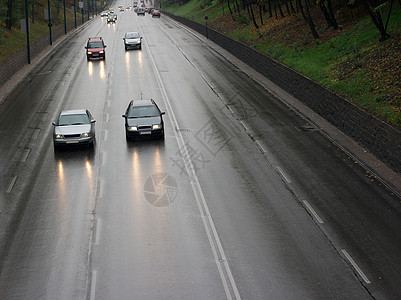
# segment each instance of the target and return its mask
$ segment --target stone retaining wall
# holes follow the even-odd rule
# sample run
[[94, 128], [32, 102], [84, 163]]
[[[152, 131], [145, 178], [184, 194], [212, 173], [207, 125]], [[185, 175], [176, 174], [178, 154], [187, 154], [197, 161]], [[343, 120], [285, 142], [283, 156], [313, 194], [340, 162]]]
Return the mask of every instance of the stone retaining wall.
[[[0, 86], [6, 83], [11, 77], [28, 63], [27, 52], [27, 46], [18, 51], [13, 55], [1, 63], [0, 64]], [[50, 44], [49, 32], [40, 38], [30, 43], [30, 50], [31, 62], [33, 58], [34, 58]], [[52, 30], [52, 38], [53, 42], [65, 34], [63, 25]], [[67, 24], [67, 33], [75, 28], [75, 22], [71, 22]], [[77, 26], [82, 25], [82, 19], [77, 17]]]
[[200, 33], [229, 52], [277, 85], [313, 110], [328, 121], [337, 128], [353, 139], [398, 173], [401, 173], [401, 129], [393, 127], [385, 123], [366, 112], [360, 109], [345, 99], [331, 92], [313, 81], [270, 58], [262, 53], [211, 29], [190, 20], [164, 12], [168, 16]]

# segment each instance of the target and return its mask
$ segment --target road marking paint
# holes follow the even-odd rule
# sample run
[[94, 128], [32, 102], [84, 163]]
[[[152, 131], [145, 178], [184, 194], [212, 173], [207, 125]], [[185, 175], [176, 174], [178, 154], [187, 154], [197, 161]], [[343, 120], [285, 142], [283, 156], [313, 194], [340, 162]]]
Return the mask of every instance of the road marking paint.
[[[211, 215], [203, 192], [193, 164], [191, 160], [186, 142], [181, 132], [174, 131], [175, 136], [181, 153], [184, 160], [185, 167], [189, 176], [192, 189], [198, 208], [200, 215], [205, 215], [209, 217], [202, 218], [204, 228], [208, 237], [209, 244], [211, 248], [214, 258], [227, 298], [231, 300], [234, 296], [237, 299], [241, 299], [237, 286], [226, 258], [224, 250]], [[148, 53], [161, 93], [172, 123], [174, 128], [180, 128], [165, 88], [159, 71], [156, 66], [152, 53], [149, 51]]]
[[106, 122], [109, 122], [110, 118], [110, 114], [108, 113], [106, 113]]
[[319, 223], [323, 224], [324, 223], [323, 221], [311, 206], [305, 199], [304, 201], [303, 201], [305, 205], [316, 219], [317, 219]]
[[100, 235], [101, 225], [101, 221], [99, 218], [97, 219], [96, 230], [95, 245], [98, 245], [100, 240]]
[[246, 131], [249, 131], [249, 129], [243, 121], [240, 121], [241, 125], [243, 126]]
[[31, 151], [31, 149], [27, 149], [29, 148], [25, 149], [23, 154], [21, 158], [21, 162], [26, 162], [27, 159]]
[[291, 183], [291, 181], [282, 169], [278, 166], [276, 166], [276, 169], [285, 180], [289, 183]]
[[96, 287], [97, 275], [97, 271], [92, 271], [91, 289], [90, 294], [90, 300], [94, 300], [95, 298]]
[[343, 253], [355, 269], [362, 278], [367, 284], [370, 284], [371, 282], [359, 267], [348, 253], [346, 250], [342, 250]]
[[38, 137], [40, 133], [40, 129], [35, 129], [32, 135], [32, 139], [36, 140]]
[[102, 199], [103, 197], [104, 187], [104, 183], [103, 179], [100, 180], [99, 189], [99, 199]]
[[107, 141], [108, 137], [108, 131], [106, 128], [104, 131], [104, 141]]
[[11, 193], [12, 190], [15, 184], [18, 177], [16, 174], [12, 179], [9, 185], [7, 191], [6, 189], [6, 193]]
[[256, 143], [262, 151], [263, 152], [267, 152], [267, 151], [264, 146], [263, 146], [259, 140], [255, 140]]

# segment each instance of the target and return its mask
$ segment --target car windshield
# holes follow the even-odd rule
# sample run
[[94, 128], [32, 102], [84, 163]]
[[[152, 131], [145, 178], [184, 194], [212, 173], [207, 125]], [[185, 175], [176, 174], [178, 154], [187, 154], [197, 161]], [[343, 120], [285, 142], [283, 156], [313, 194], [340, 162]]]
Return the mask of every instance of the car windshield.
[[62, 115], [59, 117], [58, 124], [60, 126], [72, 125], [89, 124], [90, 122], [89, 117], [85, 114], [73, 114], [69, 115]]
[[102, 42], [89, 42], [87, 47], [90, 48], [103, 48], [103, 46]]
[[126, 36], [127, 39], [136, 39], [140, 37], [139, 33], [133, 32], [135, 33], [127, 33]]
[[160, 115], [160, 114], [158, 110], [155, 106], [140, 106], [138, 107], [133, 107], [129, 110], [128, 117], [129, 118], [152, 117], [155, 117]]

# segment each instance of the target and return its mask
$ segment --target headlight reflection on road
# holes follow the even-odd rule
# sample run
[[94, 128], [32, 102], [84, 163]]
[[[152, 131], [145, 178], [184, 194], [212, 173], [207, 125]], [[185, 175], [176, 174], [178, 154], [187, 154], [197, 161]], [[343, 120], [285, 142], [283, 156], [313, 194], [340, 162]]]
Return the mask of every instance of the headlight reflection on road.
[[92, 178], [92, 166], [89, 160], [88, 159], [85, 163], [85, 167], [89, 178]]
[[105, 78], [106, 78], [105, 66], [105, 62], [103, 61], [101, 61], [100, 64], [100, 72], [99, 70], [100, 78], [104, 79]]
[[140, 199], [141, 197], [141, 193], [142, 189], [143, 189], [141, 180], [143, 175], [141, 173], [141, 169], [139, 157], [137, 149], [134, 149], [132, 155], [132, 159], [133, 179], [133, 184], [134, 190], [136, 194], [134, 199]]
[[59, 185], [60, 199], [60, 203], [62, 203], [62, 204], [66, 202], [66, 184], [65, 179], [63, 163], [60, 159], [58, 162], [58, 169]]
[[89, 61], [88, 64], [88, 71], [90, 78], [93, 74], [93, 62]]
[[125, 54], [125, 64], [128, 75], [130, 72], [130, 55], [129, 51], [126, 51]]
[[143, 65], [142, 52], [143, 51], [138, 51], [138, 61], [139, 69], [142, 70]]

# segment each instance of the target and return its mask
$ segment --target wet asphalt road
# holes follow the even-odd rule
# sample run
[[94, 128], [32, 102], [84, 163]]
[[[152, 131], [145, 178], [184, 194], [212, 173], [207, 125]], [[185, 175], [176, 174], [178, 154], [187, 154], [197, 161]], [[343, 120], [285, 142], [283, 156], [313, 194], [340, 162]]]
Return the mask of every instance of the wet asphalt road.
[[[106, 20], [98, 17], [71, 37], [33, 72], [0, 104], [1, 198], [0, 204], [1, 248], [0, 293], [4, 299], [251, 299], [387, 299], [401, 297], [401, 228], [400, 199], [322, 135], [320, 131], [276, 99], [200, 39], [167, 18], [138, 17], [132, 11], [118, 12], [117, 24], [106, 24]], [[96, 119], [96, 149], [76, 148], [54, 153], [52, 142], [52, 123], [60, 109], [88, 108]], [[130, 99], [153, 98], [165, 113], [166, 139], [126, 142], [122, 115]], [[87, 62], [83, 48], [89, 36], [102, 36], [106, 44], [106, 60]], [[139, 31], [143, 37], [142, 50], [125, 51], [122, 38], [126, 31]]]

